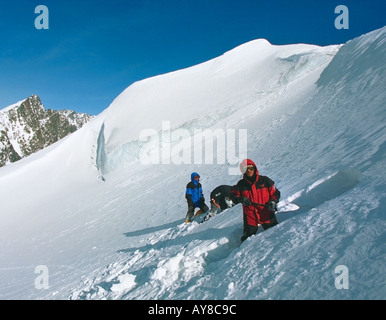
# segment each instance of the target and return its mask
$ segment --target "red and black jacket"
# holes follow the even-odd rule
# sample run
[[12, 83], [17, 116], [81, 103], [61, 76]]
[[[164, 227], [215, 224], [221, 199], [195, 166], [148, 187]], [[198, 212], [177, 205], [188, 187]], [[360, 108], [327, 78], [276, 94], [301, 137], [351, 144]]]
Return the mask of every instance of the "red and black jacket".
[[[232, 192], [235, 196], [237, 202], [241, 202], [242, 198], [246, 197], [250, 199], [252, 203], [266, 204], [267, 202], [272, 200], [277, 203], [280, 198], [280, 191], [275, 186], [274, 181], [265, 176], [260, 176], [256, 167], [253, 163], [256, 169], [255, 171], [256, 175], [252, 179], [248, 179], [246, 175], [242, 178], [232, 190]], [[247, 206], [243, 205], [244, 222], [252, 226], [258, 226], [258, 224], [270, 224], [271, 213], [267, 207], [253, 205]]]

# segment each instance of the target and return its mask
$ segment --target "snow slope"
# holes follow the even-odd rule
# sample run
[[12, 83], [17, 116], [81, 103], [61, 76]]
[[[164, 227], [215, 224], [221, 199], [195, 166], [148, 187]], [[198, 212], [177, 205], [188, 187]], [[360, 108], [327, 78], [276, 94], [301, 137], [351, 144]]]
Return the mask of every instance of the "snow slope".
[[[263, 40], [252, 41], [203, 64], [141, 81], [130, 86], [102, 113], [74, 134], [40, 152], [0, 170], [0, 265], [0, 299], [385, 299], [385, 293], [385, 184], [382, 174], [385, 170], [385, 77], [386, 27], [339, 46], [321, 47], [309, 45], [274, 46]], [[217, 148], [211, 159], [197, 157], [203, 150], [188, 152], [196, 136], [201, 138], [199, 128], [225, 134], [231, 129], [239, 134], [238, 146], [247, 141], [248, 156], [256, 162], [261, 173], [272, 178], [282, 193], [278, 226], [253, 236], [240, 245], [242, 230], [242, 208], [238, 205], [202, 224], [182, 224], [186, 211], [184, 192], [192, 171], [199, 171], [207, 200], [211, 190], [219, 184], [235, 184], [241, 176], [229, 174], [229, 168], [237, 167], [221, 143]], [[341, 265], [349, 273], [342, 283], [349, 285], [348, 289], [339, 289]], [[143, 159], [150, 153], [159, 164], [144, 164]], [[154, 137], [162, 140], [161, 146], [146, 148]], [[247, 129], [247, 139], [241, 134]]]

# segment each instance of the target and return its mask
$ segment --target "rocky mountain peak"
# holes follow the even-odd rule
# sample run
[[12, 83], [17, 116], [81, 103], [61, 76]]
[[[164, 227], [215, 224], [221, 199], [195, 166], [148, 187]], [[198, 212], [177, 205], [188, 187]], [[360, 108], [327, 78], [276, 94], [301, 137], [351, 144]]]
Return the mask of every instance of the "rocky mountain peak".
[[39, 97], [35, 94], [15, 104], [0, 110], [0, 167], [21, 159], [54, 143], [80, 128], [92, 118], [92, 116], [84, 113], [78, 113], [68, 110], [57, 110], [45, 109]]

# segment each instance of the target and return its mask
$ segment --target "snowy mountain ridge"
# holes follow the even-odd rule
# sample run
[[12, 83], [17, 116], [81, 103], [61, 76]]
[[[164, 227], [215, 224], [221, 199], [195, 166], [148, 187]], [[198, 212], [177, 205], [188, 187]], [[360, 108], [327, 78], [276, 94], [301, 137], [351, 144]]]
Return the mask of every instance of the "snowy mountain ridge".
[[16, 161], [48, 146], [80, 128], [92, 118], [90, 115], [67, 110], [58, 110], [45, 109], [40, 99], [37, 95], [33, 95], [25, 99], [0, 110], [0, 167]]
[[[104, 121], [105, 163], [99, 163], [104, 172], [122, 165], [126, 154], [129, 162], [133, 160], [133, 152], [139, 152], [141, 145], [137, 142], [142, 129], [150, 128], [159, 133], [162, 133], [162, 120], [167, 120], [170, 124], [170, 130], [199, 128], [204, 129], [233, 128], [238, 126], [248, 114], [257, 114], [285, 96], [287, 88], [296, 85], [297, 80], [308, 76], [312, 79], [299, 90], [307, 90], [314, 80], [337, 52], [339, 46], [320, 47], [311, 45], [272, 46], [267, 40], [259, 39], [240, 46], [217, 58], [190, 68], [143, 80], [132, 85], [116, 98], [106, 111], [106, 117]], [[136, 117], [129, 116], [134, 113]], [[183, 110], [184, 116], [180, 115]]]
[[[275, 46], [260, 40], [246, 44], [220, 57], [194, 67], [144, 80], [130, 86], [102, 113], [70, 136], [35, 154], [0, 169], [0, 193], [3, 197], [0, 218], [0, 299], [195, 299], [199, 300], [312, 299], [385, 299], [385, 224], [384, 213], [386, 184], [380, 174], [385, 171], [386, 134], [385, 79], [386, 27], [355, 39], [341, 46], [320, 47], [307, 45]], [[213, 188], [221, 184], [235, 184], [240, 177], [227, 174], [230, 164], [217, 162], [220, 152], [213, 152], [213, 164], [195, 162], [193, 157], [185, 163], [144, 164], [140, 156], [143, 151], [163, 153], [165, 145], [181, 156], [186, 155], [194, 137], [194, 129], [247, 131], [248, 157], [254, 160], [261, 174], [271, 177], [282, 194], [278, 215], [279, 225], [251, 237], [242, 244], [242, 207], [238, 205], [201, 224], [183, 224], [187, 208], [184, 197], [185, 187], [193, 170], [200, 173], [206, 199]], [[163, 145], [155, 143], [166, 131], [175, 132], [177, 140]], [[171, 130], [162, 127], [166, 120]], [[148, 138], [141, 141], [142, 133]]]

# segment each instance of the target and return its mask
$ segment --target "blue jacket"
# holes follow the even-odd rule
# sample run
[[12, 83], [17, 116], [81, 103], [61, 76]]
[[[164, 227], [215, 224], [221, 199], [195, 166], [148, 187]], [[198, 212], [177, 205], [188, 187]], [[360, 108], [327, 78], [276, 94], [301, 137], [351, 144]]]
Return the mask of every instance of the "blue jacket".
[[187, 184], [186, 189], [186, 199], [188, 200], [188, 204], [191, 200], [192, 201], [195, 207], [199, 207], [200, 203], [200, 201], [204, 201], [205, 200], [203, 194], [202, 187], [198, 180], [195, 180], [195, 176], [196, 176], [200, 177], [198, 173], [194, 172], [191, 175], [191, 181]]

